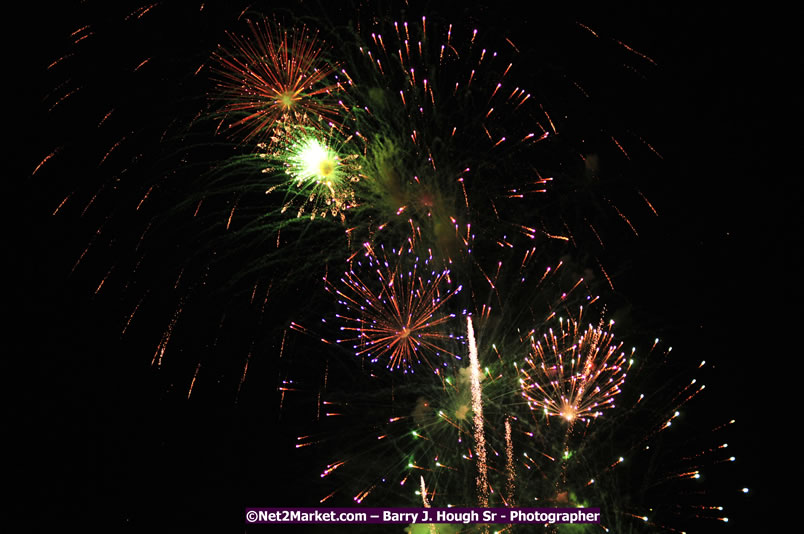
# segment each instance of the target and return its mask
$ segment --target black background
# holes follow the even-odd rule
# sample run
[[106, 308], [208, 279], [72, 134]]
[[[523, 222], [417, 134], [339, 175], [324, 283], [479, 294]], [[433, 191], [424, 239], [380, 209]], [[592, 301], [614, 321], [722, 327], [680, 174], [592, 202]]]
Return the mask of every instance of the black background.
[[[645, 177], [661, 215], [629, 250], [630, 271], [617, 287], [653, 314], [676, 350], [694, 352], [717, 364], [708, 406], [713, 415], [735, 417], [740, 427], [733, 487], [750, 486], [750, 496], [735, 495], [729, 515], [736, 517], [726, 530], [744, 532], [754, 525], [768, 526], [765, 504], [795, 502], [782, 499], [777, 474], [793, 477], [799, 462], [783, 453], [794, 438], [798, 348], [790, 322], [795, 317], [797, 278], [792, 256], [797, 247], [800, 164], [789, 137], [799, 130], [800, 112], [791, 95], [790, 74], [799, 70], [784, 23], [790, 14], [704, 7], [618, 5], [604, 8], [545, 9], [540, 23], [552, 16], [571, 17], [633, 46], [658, 61], [644, 86], [643, 101], [631, 95], [634, 111], [620, 120], [633, 122], [665, 156], [658, 174]], [[149, 368], [151, 354], [119, 339], [121, 309], [94, 300], [83, 279], [67, 276], [77, 254], [75, 233], [83, 230], [52, 218], [57, 180], [81, 180], [82, 169], [76, 164], [44, 177], [30, 173], [50, 148], [48, 109], [41, 103], [53, 82], [44, 69], [68, 43], [67, 35], [81, 24], [69, 3], [54, 10], [31, 8], [8, 19], [25, 30], [8, 45], [14, 51], [4, 85], [12, 90], [6, 122], [11, 165], [6, 175], [9, 212], [6, 249], [9, 325], [5, 380], [11, 387], [6, 408], [13, 432], [5, 434], [14, 447], [6, 463], [18, 477], [23, 506], [10, 512], [14, 519], [33, 524], [76, 521], [114, 530], [123, 525], [153, 526], [185, 520], [189, 510], [194, 524], [241, 523], [244, 506], [292, 505], [305, 498], [305, 477], [315, 476], [315, 468], [292, 458], [293, 427], [276, 423], [275, 406], [259, 403], [179, 402], [164, 395], [164, 385]], [[526, 43], [535, 22], [512, 5], [505, 9], [463, 8], [494, 28], [506, 28], [517, 42]], [[165, 21], [166, 32], [183, 33], [179, 20]]]

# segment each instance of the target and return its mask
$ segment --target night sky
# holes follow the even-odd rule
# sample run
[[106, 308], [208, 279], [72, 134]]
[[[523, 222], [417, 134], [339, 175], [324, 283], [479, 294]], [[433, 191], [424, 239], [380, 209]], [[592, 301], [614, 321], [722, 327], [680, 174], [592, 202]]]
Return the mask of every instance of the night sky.
[[[635, 181], [657, 208], [661, 217], [642, 220], [639, 238], [609, 248], [618, 293], [625, 296], [644, 336], [654, 332], [677, 351], [714, 362], [702, 408], [705, 422], [737, 419], [739, 427], [730, 444], [738, 461], [718, 486], [753, 489], [748, 498], [733, 492], [727, 512], [732, 521], [723, 531], [746, 532], [756, 524], [765, 531], [769, 521], [758, 517], [782, 490], [774, 480], [779, 469], [792, 475], [799, 465], [795, 459], [774, 463], [794, 436], [797, 344], [786, 324], [795, 313], [793, 252], [798, 249], [798, 152], [787, 150], [789, 132], [800, 131], [800, 106], [793, 105], [789, 78], [796, 70], [783, 21], [790, 16], [704, 7], [622, 5], [590, 9], [550, 7], [531, 13], [485, 7], [455, 7], [455, 20], [467, 20], [511, 38], [523, 51], [516, 64], [539, 59], [534, 32], [548, 33], [553, 19], [572, 29], [574, 20], [630, 45], [656, 61], [637, 76], [625, 76], [615, 59], [628, 57], [609, 40], [600, 57], [614, 57], [611, 63], [584, 60], [589, 44], [578, 29], [578, 49], [550, 50], [596, 83], [611, 105], [594, 120], [638, 132], [662, 153], [663, 161], [634, 161], [628, 172], [646, 174]], [[50, 216], [65, 194], [105, 171], [65, 151], [32, 177], [33, 169], [60, 139], [92, 137], [77, 105], [49, 112], [48, 96], [57, 80], [45, 67], [71, 47], [69, 34], [93, 16], [102, 25], [111, 10], [68, 4], [51, 11], [32, 6], [7, 21], [21, 21], [27, 37], [14, 43], [13, 74], [5, 79], [15, 94], [8, 102], [11, 167], [7, 250], [10, 327], [4, 352], [11, 394], [6, 406], [13, 430], [6, 433], [15, 444], [8, 460], [24, 505], [9, 512], [21, 525], [45, 522], [157, 529], [166, 524], [229, 525], [226, 531], [240, 528], [245, 506], [289, 506], [316, 502], [306, 481], [319, 477], [313, 453], [298, 453], [293, 447], [299, 424], [277, 412], [276, 369], [267, 363], [250, 370], [247, 392], [235, 404], [229, 379], [206, 375], [189, 401], [180, 392], [187, 388], [149, 366], [165, 316], [138, 317], [146, 325], [121, 341], [121, 326], [132, 307], [113, 291], [93, 295], [101, 265], [69, 272], [96, 227], [74, 210], [58, 217]], [[178, 10], [152, 14], [165, 35], [147, 41], [172, 55], [205, 54], [220, 39], [233, 10], [210, 5], [221, 17], [208, 16], [204, 25], [183, 24]], [[169, 100], [130, 91], [119, 78], [105, 81], [107, 89], [115, 88], [138, 125], [173, 112]], [[76, 78], [93, 80], [105, 75], [103, 61], [136, 56], [138, 42], [129, 50], [109, 50], [73, 60], [84, 69]], [[346, 22], [351, 16], [347, 9], [331, 9], [330, 17]], [[317, 6], [289, 4], [296, 14], [316, 12]], [[214, 323], [221, 311], [211, 309], [199, 324]], [[169, 60], [153, 67], [171, 73]], [[242, 358], [243, 340], [231, 347]], [[68, 131], [69, 119], [75, 116], [75, 132]], [[437, 12], [451, 21], [447, 6]], [[94, 110], [90, 90], [85, 105]]]

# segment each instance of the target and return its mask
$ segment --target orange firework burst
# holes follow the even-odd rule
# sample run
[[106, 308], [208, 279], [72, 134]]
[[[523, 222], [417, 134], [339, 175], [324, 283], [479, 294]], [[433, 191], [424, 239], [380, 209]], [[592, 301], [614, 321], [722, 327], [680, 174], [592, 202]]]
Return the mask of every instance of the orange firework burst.
[[[462, 336], [450, 334], [447, 323], [455, 317], [455, 313], [446, 313], [443, 309], [445, 303], [461, 290], [461, 286], [453, 287], [448, 270], [433, 268], [433, 257], [417, 258], [411, 250], [393, 251], [395, 265], [390, 264], [383, 247], [379, 258], [367, 244], [365, 259], [354, 262], [350, 270], [344, 273], [339, 287], [327, 282], [328, 289], [337, 295], [339, 302], [348, 309], [348, 313], [336, 315], [347, 324], [341, 327], [341, 331], [353, 333], [354, 337], [338, 340], [339, 343], [352, 343], [356, 355], [369, 357], [372, 362], [387, 358], [387, 368], [410, 370], [414, 363], [424, 362], [434, 370], [439, 364], [435, 358], [446, 356], [457, 357], [446, 345], [461, 342]], [[371, 279], [359, 272], [372, 275]]]
[[321, 58], [321, 48], [315, 34], [309, 36], [307, 29], [274, 31], [265, 23], [248, 22], [252, 35], [248, 37], [229, 34], [234, 48], [232, 52], [221, 46], [214, 55], [216, 80], [219, 97], [226, 102], [223, 108], [225, 114], [236, 119], [228, 127], [246, 129], [245, 140], [256, 136], [263, 139], [275, 137], [294, 124], [321, 124], [322, 129], [337, 123], [339, 104], [332, 95], [343, 87], [333, 76], [337, 68]]
[[584, 420], [601, 415], [603, 409], [613, 407], [614, 397], [620, 392], [620, 388], [625, 381], [628, 362], [621, 343], [616, 343], [611, 330], [613, 320], [604, 328], [602, 320], [596, 328], [590, 324], [584, 329], [581, 324], [582, 309], [577, 321], [559, 319], [559, 331], [555, 333], [551, 327], [541, 340], [530, 339], [530, 352], [522, 381], [523, 395], [528, 401], [532, 409], [542, 409], [547, 416], [560, 416], [571, 423], [578, 419]]

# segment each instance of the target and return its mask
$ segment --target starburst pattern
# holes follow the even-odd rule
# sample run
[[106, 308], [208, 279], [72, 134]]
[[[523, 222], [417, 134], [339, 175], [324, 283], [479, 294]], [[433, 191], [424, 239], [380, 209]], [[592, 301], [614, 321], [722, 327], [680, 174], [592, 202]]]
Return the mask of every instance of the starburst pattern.
[[549, 416], [559, 416], [570, 422], [598, 417], [603, 409], [613, 407], [614, 400], [626, 378], [627, 365], [626, 356], [622, 349], [622, 343], [616, 343], [612, 332], [613, 320], [605, 328], [601, 322], [597, 327], [590, 324], [584, 328], [581, 323], [583, 311], [582, 307], [578, 319], [559, 320], [558, 332], [551, 328], [539, 340], [530, 338], [530, 353], [523, 371], [523, 394], [533, 409], [541, 409]]
[[321, 47], [316, 37], [303, 27], [298, 30], [273, 30], [267, 22], [257, 23], [249, 21], [250, 38], [229, 33], [233, 51], [221, 46], [213, 57], [217, 65], [215, 69], [218, 95], [224, 103], [223, 112], [234, 119], [228, 127], [245, 130], [244, 139], [256, 137], [264, 140], [281, 134], [284, 123], [307, 124], [328, 128], [329, 124], [340, 121], [338, 103], [332, 95], [344, 88], [341, 84], [332, 80], [337, 68], [321, 59]]
[[262, 152], [258, 155], [269, 163], [261, 172], [279, 177], [279, 183], [269, 187], [265, 193], [272, 193], [279, 188], [289, 195], [281, 209], [282, 214], [292, 206], [297, 206], [296, 218], [309, 214], [310, 218], [331, 216], [338, 217], [345, 222], [345, 212], [358, 204], [354, 186], [362, 177], [358, 153], [340, 153], [351, 147], [352, 136], [340, 142], [341, 151], [322, 141], [321, 136], [313, 132], [305, 132], [285, 142], [279, 150], [272, 150], [265, 142], [257, 145]]
[[392, 250], [390, 262], [382, 246], [378, 256], [367, 244], [365, 259], [356, 261], [340, 280], [339, 285], [327, 283], [329, 290], [333, 292], [348, 312], [336, 316], [346, 324], [340, 330], [354, 335], [337, 341], [341, 343], [351, 343], [356, 355], [365, 356], [374, 361], [385, 360], [388, 368], [410, 370], [413, 364], [423, 362], [434, 369], [439, 365], [438, 358], [456, 355], [449, 346], [461, 338], [450, 332], [449, 323], [456, 315], [444, 311], [444, 304], [462, 290], [461, 286], [454, 287], [448, 269], [437, 269], [431, 256], [422, 259], [409, 249]]

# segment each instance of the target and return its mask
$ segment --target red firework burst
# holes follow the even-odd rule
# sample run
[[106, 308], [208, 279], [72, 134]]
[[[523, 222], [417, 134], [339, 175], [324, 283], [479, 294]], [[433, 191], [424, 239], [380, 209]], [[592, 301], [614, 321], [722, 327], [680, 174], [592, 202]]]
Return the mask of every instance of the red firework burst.
[[[460, 341], [463, 336], [450, 334], [447, 323], [456, 316], [443, 311], [444, 303], [461, 290], [461, 286], [452, 288], [448, 270], [432, 268], [432, 258], [412, 257], [410, 251], [394, 252], [397, 265], [391, 265], [383, 250], [380, 259], [369, 249], [366, 259], [357, 262], [341, 277], [341, 287], [328, 283], [329, 290], [336, 294], [348, 311], [337, 316], [347, 324], [340, 329], [355, 335], [337, 342], [352, 343], [356, 355], [369, 357], [372, 362], [387, 358], [387, 368], [409, 370], [414, 364], [423, 361], [434, 370], [438, 367], [437, 357], [457, 356], [444, 345]], [[410, 268], [403, 268], [402, 263], [413, 263]]]
[[293, 124], [319, 125], [323, 128], [338, 124], [338, 102], [331, 96], [342, 89], [342, 84], [331, 78], [336, 72], [336, 67], [320, 58], [322, 50], [316, 34], [309, 34], [306, 28], [274, 31], [267, 22], [257, 23], [248, 21], [252, 36], [229, 35], [233, 46], [233, 51], [220, 46], [213, 58], [217, 64], [214, 69], [219, 97], [225, 102], [223, 112], [236, 119], [228, 127], [246, 130], [245, 140], [256, 136], [264, 139], [272, 137]]

